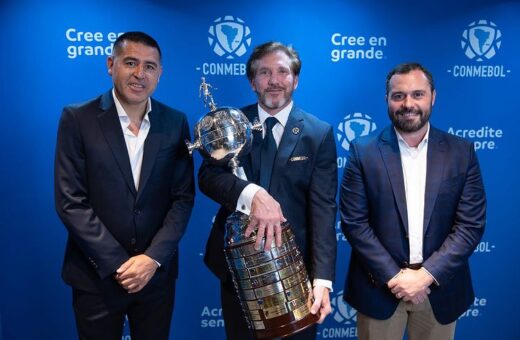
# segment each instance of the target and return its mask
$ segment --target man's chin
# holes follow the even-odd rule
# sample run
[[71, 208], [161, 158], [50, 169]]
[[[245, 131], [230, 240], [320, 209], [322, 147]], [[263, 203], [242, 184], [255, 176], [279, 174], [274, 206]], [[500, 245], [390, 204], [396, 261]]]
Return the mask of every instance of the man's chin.
[[272, 101], [268, 101], [264, 103], [265, 106], [271, 110], [274, 110], [282, 108], [285, 105], [286, 101], [278, 101], [274, 102]]

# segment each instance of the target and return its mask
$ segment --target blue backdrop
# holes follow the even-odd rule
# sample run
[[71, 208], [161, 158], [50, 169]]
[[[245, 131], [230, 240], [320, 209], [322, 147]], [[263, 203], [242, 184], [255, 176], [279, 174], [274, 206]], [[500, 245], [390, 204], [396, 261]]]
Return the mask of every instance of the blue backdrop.
[[[520, 184], [517, 176], [519, 135], [515, 132], [520, 122], [518, 110], [513, 104], [520, 88], [520, 3], [516, 1], [482, 0], [440, 1], [322, 1], [318, 2], [286, 1], [237, 2], [227, 1], [69, 1], [65, 2], [14, 0], [0, 4], [0, 29], [3, 39], [0, 61], [3, 69], [0, 87], [4, 103], [1, 125], [1, 184], [3, 222], [0, 228], [0, 339], [74, 339], [75, 335], [70, 289], [61, 281], [60, 274], [66, 231], [55, 214], [53, 199], [53, 162], [57, 122], [64, 105], [89, 99], [109, 89], [112, 82], [106, 71], [106, 57], [117, 34], [131, 30], [143, 30], [155, 37], [163, 48], [164, 72], [154, 97], [187, 113], [192, 127], [205, 110], [197, 92], [202, 75], [218, 89], [214, 94], [218, 104], [238, 107], [256, 101], [245, 76], [245, 63], [253, 46], [272, 39], [293, 44], [301, 55], [303, 66], [295, 99], [298, 105], [332, 124], [337, 135], [339, 175], [342, 176], [350, 140], [388, 125], [384, 96], [386, 73], [398, 63], [415, 60], [430, 68], [436, 81], [438, 94], [432, 117], [435, 126], [474, 141], [480, 158], [489, 203], [487, 227], [484, 237], [471, 259], [477, 299], [458, 322], [456, 339], [520, 339], [520, 327], [517, 319], [520, 314], [518, 255], [515, 249], [519, 241], [518, 195]], [[201, 263], [205, 242], [217, 206], [199, 192], [191, 221], [181, 245], [181, 267], [171, 339], [224, 339], [224, 334], [218, 295], [218, 282]], [[356, 312], [342, 301], [342, 287], [348, 263], [349, 246], [337, 226], [339, 244], [337, 280], [332, 294], [334, 310], [320, 329], [320, 338], [356, 338]], [[235, 27], [237, 34], [230, 37], [222, 34], [223, 25]]]

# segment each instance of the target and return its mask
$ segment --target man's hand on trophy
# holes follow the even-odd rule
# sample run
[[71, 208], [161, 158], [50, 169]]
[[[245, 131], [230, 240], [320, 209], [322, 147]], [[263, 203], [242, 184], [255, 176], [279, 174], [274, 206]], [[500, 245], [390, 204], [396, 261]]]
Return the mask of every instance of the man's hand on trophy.
[[313, 303], [311, 307], [311, 314], [318, 314], [320, 318], [317, 323], [321, 324], [324, 320], [327, 315], [331, 313], [331, 306], [330, 302], [329, 289], [323, 286], [316, 285], [313, 289], [311, 293], [310, 293], [314, 299]]
[[264, 250], [268, 251], [271, 247], [271, 244], [274, 238], [276, 246], [279, 247], [282, 245], [282, 233], [281, 224], [286, 221], [281, 210], [280, 204], [264, 189], [260, 189], [256, 193], [253, 198], [251, 206], [250, 221], [245, 231], [245, 237], [249, 237], [256, 230], [256, 236], [255, 249], [259, 250], [265, 235]]

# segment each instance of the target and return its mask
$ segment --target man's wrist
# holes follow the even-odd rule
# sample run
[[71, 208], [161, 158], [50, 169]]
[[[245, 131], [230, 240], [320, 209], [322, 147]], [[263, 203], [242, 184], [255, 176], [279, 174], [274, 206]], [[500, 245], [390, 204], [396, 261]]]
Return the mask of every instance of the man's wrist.
[[439, 286], [439, 284], [437, 280], [435, 278], [426, 268], [422, 267], [418, 270], [420, 270], [425, 273], [426, 273], [429, 279], [428, 282], [428, 286], [434, 283], [438, 286]]
[[251, 211], [252, 202], [255, 195], [261, 188], [261, 187], [253, 183], [250, 183], [243, 189], [241, 193], [237, 202], [236, 210], [237, 210], [247, 215], [249, 215]]

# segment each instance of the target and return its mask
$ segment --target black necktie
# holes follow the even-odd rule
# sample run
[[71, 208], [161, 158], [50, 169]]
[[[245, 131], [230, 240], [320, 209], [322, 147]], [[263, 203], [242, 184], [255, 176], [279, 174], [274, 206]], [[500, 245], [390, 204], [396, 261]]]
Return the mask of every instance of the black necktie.
[[272, 132], [272, 128], [279, 122], [275, 117], [270, 117], [265, 120], [266, 130], [265, 136], [261, 148], [261, 155], [260, 159], [261, 163], [260, 168], [260, 176], [259, 185], [268, 191], [275, 157], [277, 150], [277, 146]]

